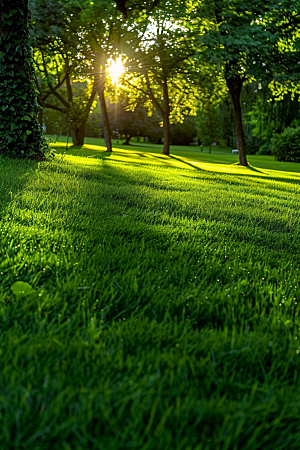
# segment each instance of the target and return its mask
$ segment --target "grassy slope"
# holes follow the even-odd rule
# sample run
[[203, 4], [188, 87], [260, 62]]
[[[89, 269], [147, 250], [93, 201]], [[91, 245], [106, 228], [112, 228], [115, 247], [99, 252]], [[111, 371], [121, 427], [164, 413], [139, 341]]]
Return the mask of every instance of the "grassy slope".
[[[300, 449], [299, 308], [299, 186], [296, 173], [275, 171], [230, 167], [228, 172], [195, 169], [188, 157], [170, 167], [153, 157], [148, 165], [119, 151], [119, 155], [97, 159], [67, 156], [48, 165], [0, 160], [0, 279], [1, 375], [0, 379], [1, 413], [0, 441], [9, 449], [110, 449], [139, 448], [144, 450], [265, 449]], [[9, 288], [17, 279], [30, 283], [35, 290], [26, 297], [15, 297]], [[207, 164], [214, 166], [214, 154]]]

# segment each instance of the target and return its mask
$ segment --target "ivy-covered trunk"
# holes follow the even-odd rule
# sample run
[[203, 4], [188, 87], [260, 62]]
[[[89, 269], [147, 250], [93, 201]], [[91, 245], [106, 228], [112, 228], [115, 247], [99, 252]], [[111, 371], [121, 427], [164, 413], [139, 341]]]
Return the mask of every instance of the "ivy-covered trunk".
[[235, 115], [236, 128], [237, 144], [239, 159], [240, 164], [244, 166], [248, 166], [247, 157], [246, 158], [245, 139], [243, 125], [241, 104], [240, 103], [240, 98], [243, 82], [241, 78], [237, 75], [236, 77], [232, 78], [228, 78], [226, 81], [230, 92], [234, 107]]
[[0, 113], [1, 117], [0, 124], [0, 154], [13, 157], [36, 158], [42, 156], [47, 146], [42, 136], [42, 130], [38, 123], [38, 106], [36, 102], [36, 94], [33, 82], [34, 74], [31, 55], [30, 36], [30, 15], [28, 7], [28, 0], [0, 0]]

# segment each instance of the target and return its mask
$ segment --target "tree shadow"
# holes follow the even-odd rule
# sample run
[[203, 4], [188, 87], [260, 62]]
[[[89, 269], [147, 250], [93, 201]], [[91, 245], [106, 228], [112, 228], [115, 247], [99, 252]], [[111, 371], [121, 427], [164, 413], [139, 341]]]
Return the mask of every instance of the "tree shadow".
[[31, 177], [38, 173], [37, 170], [39, 170], [40, 163], [34, 161], [4, 158], [0, 160], [0, 185], [1, 189], [0, 193], [1, 197], [0, 208], [0, 217], [2, 216], [1, 211], [5, 208], [11, 203], [23, 192], [27, 185], [30, 181]]
[[250, 165], [248, 165], [248, 168], [252, 171], [260, 173], [265, 173], [263, 171], [259, 170], [256, 168]]
[[199, 170], [197, 171], [207, 172], [206, 170], [195, 165], [193, 165], [193, 164], [183, 160], [173, 155], [169, 155], [169, 157], [176, 160], [193, 168], [194, 169]]

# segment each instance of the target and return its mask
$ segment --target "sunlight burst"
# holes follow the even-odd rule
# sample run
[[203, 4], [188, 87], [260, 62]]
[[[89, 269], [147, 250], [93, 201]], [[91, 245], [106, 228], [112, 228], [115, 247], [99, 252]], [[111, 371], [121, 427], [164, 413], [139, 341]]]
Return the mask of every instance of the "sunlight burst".
[[118, 59], [109, 61], [108, 72], [114, 83], [117, 83], [120, 77], [124, 74], [125, 70], [121, 57], [118, 58]]

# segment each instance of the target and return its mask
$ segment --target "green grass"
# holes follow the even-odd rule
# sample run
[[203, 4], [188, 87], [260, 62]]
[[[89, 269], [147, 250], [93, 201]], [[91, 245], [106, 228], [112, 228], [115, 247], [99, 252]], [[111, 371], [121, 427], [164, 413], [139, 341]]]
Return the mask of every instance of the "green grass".
[[[73, 149], [81, 156], [59, 156], [51, 163], [22, 162], [0, 159], [0, 357], [1, 365], [0, 388], [0, 441], [3, 449], [100, 450], [118, 449], [169, 450], [275, 450], [300, 448], [300, 319], [299, 310], [300, 190], [298, 174], [294, 164], [281, 165], [268, 157], [249, 157], [252, 166], [248, 169], [234, 165], [233, 156], [226, 152], [204, 156], [186, 149], [171, 151], [179, 159], [139, 155], [133, 150], [119, 150], [109, 157], [101, 149]], [[14, 295], [10, 287], [17, 281], [25, 281], [33, 287], [28, 295]], [[84, 152], [96, 151], [99, 158], [83, 158]], [[263, 165], [270, 161], [271, 168], [254, 165], [255, 158]]]
[[121, 144], [117, 144], [116, 140], [113, 141], [113, 154], [107, 153], [104, 144], [104, 139], [86, 138], [84, 147], [78, 147], [74, 146], [70, 143], [66, 145], [66, 137], [62, 136], [56, 142], [51, 145], [58, 153], [84, 157], [90, 157], [131, 164], [142, 164], [171, 167], [227, 173], [250, 175], [265, 177], [294, 179], [300, 182], [300, 168], [298, 163], [276, 162], [273, 156], [264, 156], [248, 155], [248, 160], [250, 165], [247, 169], [238, 165], [238, 155], [232, 154], [232, 150], [228, 148], [221, 148], [212, 146], [212, 153], [209, 155], [209, 147], [203, 147], [203, 153], [198, 146], [171, 146], [171, 157], [167, 157], [162, 154], [163, 146], [150, 143], [142, 143], [132, 142], [130, 146], [125, 146]]

